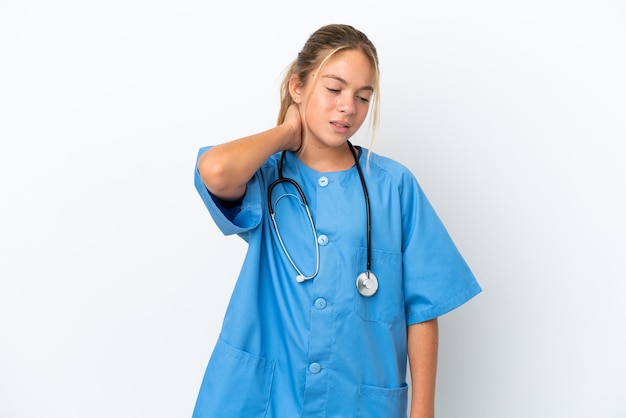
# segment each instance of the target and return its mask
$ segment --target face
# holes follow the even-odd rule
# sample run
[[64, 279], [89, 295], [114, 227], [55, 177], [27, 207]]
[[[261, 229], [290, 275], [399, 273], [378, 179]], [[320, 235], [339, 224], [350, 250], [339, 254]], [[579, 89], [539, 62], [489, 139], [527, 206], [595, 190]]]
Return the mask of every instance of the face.
[[366, 117], [374, 89], [374, 71], [366, 55], [361, 50], [348, 50], [338, 52], [321, 69], [316, 82], [313, 82], [314, 72], [310, 76], [308, 84], [299, 90], [301, 102], [305, 105], [305, 113], [307, 132], [307, 147], [315, 147], [320, 148], [341, 146], [360, 128]]

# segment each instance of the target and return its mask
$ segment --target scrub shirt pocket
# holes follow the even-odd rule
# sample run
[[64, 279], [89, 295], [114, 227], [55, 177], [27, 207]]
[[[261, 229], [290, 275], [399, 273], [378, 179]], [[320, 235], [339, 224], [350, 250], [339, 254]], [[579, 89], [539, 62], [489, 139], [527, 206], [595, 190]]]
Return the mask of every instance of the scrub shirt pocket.
[[367, 297], [360, 295], [356, 289], [356, 277], [366, 269], [367, 261], [367, 248], [360, 248], [358, 252], [356, 268], [354, 275], [355, 311], [363, 320], [379, 322], [391, 323], [404, 318], [404, 302], [402, 276], [402, 254], [398, 252], [392, 252], [376, 250], [372, 250], [371, 259], [371, 270], [377, 278], [379, 287], [374, 295]]
[[400, 388], [385, 388], [362, 385], [360, 385], [359, 390], [357, 408], [355, 418], [406, 418], [407, 414], [408, 398], [408, 386], [404, 386]]
[[207, 368], [192, 418], [236, 417], [257, 418], [265, 417], [269, 403], [271, 387], [275, 363], [270, 359], [254, 355], [237, 349], [227, 344], [220, 338], [217, 342]]

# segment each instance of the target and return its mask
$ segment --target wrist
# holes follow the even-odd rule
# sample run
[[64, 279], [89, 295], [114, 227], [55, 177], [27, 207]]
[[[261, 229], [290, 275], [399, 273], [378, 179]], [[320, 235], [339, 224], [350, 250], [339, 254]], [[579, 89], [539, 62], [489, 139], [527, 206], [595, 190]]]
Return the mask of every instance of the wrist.
[[300, 129], [289, 124], [286, 123], [279, 126], [284, 129], [283, 138], [284, 138], [283, 145], [280, 150], [288, 150], [294, 152], [296, 152], [300, 150], [302, 144], [300, 132]]

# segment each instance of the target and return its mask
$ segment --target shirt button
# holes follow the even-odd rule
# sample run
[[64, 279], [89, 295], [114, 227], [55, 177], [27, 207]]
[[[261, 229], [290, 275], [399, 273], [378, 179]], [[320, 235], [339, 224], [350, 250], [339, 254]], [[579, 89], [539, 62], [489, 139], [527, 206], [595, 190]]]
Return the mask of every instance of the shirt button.
[[323, 176], [319, 178], [318, 181], [319, 186], [324, 187], [328, 186], [329, 180], [326, 176]]
[[323, 234], [321, 235], [319, 235], [317, 240], [319, 245], [321, 245], [323, 246], [328, 244], [329, 240], [327, 236]]
[[311, 363], [309, 367], [310, 372], [316, 374], [320, 372], [321, 370], [321, 366], [319, 363], [315, 362], [313, 363]]
[[324, 310], [327, 305], [327, 303], [325, 299], [323, 298], [317, 298], [314, 303], [315, 307], [319, 310]]

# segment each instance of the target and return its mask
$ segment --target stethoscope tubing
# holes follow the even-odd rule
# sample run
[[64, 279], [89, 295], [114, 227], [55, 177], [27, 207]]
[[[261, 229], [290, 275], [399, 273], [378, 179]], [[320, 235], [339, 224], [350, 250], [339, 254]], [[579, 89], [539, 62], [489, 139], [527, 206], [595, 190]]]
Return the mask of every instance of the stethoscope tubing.
[[[300, 283], [313, 278], [319, 273], [319, 250], [318, 237], [306, 197], [299, 184], [295, 180], [282, 176], [282, 169], [286, 151], [282, 151], [279, 163], [279, 175], [278, 179], [272, 182], [268, 188], [267, 193], [268, 209], [280, 244], [290, 263], [298, 274], [295, 279]], [[298, 193], [301, 199], [300, 204], [304, 206], [310, 223], [313, 234], [314, 244], [316, 254], [315, 261], [316, 259], [315, 271], [310, 275], [306, 275], [299, 269], [286, 248], [275, 217], [274, 207], [272, 201], [272, 193], [274, 188], [279, 184], [286, 182], [294, 186]], [[286, 196], [295, 196], [293, 195], [283, 195], [275, 201], [277, 202], [282, 198]]]
[[355, 164], [358, 172], [362, 187], [363, 191], [366, 210], [366, 234], [367, 250], [366, 271], [369, 273], [371, 270], [371, 218], [370, 201], [366, 183], [364, 177], [356, 152], [352, 144], [348, 141], [349, 147], [355, 160]]

